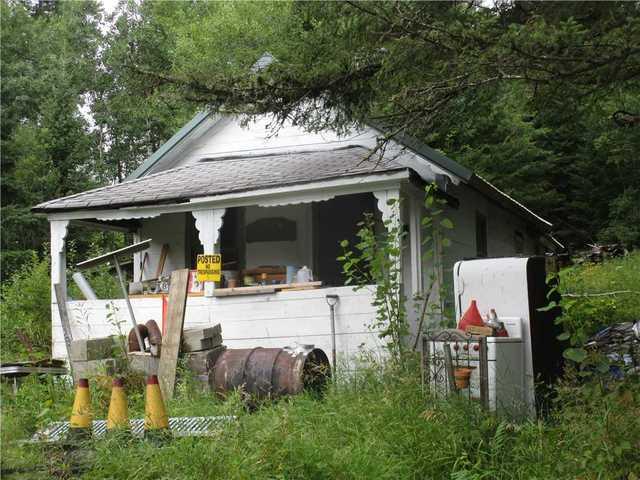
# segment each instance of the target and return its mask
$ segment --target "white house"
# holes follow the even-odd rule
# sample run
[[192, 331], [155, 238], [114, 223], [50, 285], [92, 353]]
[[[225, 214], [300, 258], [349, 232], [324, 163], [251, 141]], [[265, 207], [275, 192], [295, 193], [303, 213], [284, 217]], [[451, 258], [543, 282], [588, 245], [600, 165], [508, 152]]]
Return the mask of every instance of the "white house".
[[[376, 350], [381, 344], [376, 332], [368, 328], [374, 316], [371, 288], [355, 292], [344, 283], [337, 260], [340, 239], [352, 238], [364, 211], [374, 212], [381, 219], [397, 219], [408, 232], [401, 257], [403, 289], [408, 297], [420, 291], [435, 266], [421, 261], [424, 185], [435, 180], [447, 201], [446, 216], [453, 221], [452, 244], [441, 256], [436, 275], [446, 286], [454, 261], [463, 258], [542, 254], [551, 224], [464, 167], [414, 139], [400, 136], [385, 149], [383, 158], [369, 154], [381, 133], [370, 127], [341, 137], [333, 132], [309, 133], [289, 124], [282, 127], [275, 137], [269, 134], [267, 117], [243, 125], [238, 117], [199, 113], [145, 162], [124, 182], [41, 203], [32, 209], [46, 215], [51, 225], [52, 283], [66, 284], [65, 238], [68, 226], [75, 223], [132, 232], [136, 240], [153, 239], [141, 272], [143, 253], [134, 254], [134, 279], [154, 277], [163, 244], [170, 245], [164, 271], [194, 266], [197, 253], [222, 253], [223, 263], [239, 271], [264, 266], [309, 266], [321, 288], [285, 289], [254, 295], [237, 295], [208, 284], [205, 292], [188, 295], [185, 327], [221, 323], [225, 343], [230, 347], [283, 346], [296, 342], [313, 344], [329, 352], [331, 343], [327, 293], [340, 296], [336, 309], [337, 354], [348, 359], [362, 346]], [[105, 314], [110, 299], [69, 301], [74, 338], [103, 336], [114, 332]], [[144, 295], [131, 298], [138, 322], [162, 318], [163, 295]], [[63, 358], [66, 352], [55, 299], [52, 295], [53, 357]], [[122, 299], [113, 301], [126, 321], [127, 311]], [[390, 198], [401, 199], [399, 208], [386, 203]], [[413, 331], [417, 323], [411, 314]]]

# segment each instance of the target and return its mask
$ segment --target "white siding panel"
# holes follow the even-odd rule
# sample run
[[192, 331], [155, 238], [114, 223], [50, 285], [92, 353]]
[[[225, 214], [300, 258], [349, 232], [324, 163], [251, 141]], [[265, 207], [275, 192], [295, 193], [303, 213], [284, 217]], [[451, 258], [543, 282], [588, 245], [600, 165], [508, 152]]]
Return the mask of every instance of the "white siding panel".
[[[326, 294], [337, 294], [341, 298], [336, 307], [336, 342], [339, 358], [352, 359], [361, 351], [361, 346], [367, 351], [381, 353], [383, 345], [377, 334], [368, 327], [375, 318], [375, 308], [371, 305], [373, 288], [369, 288], [356, 292], [350, 287], [332, 288], [281, 292], [273, 294], [214, 298], [188, 297], [184, 328], [221, 324], [224, 342], [229, 348], [280, 347], [301, 343], [314, 344], [330, 356], [331, 346], [330, 311], [325, 299]], [[107, 317], [109, 300], [71, 301], [73, 338], [94, 338], [118, 333], [118, 329]], [[162, 324], [162, 298], [132, 298], [132, 303], [137, 320], [141, 324], [152, 318]], [[52, 327], [54, 358], [65, 358], [66, 352], [59, 317], [55, 314]], [[130, 329], [130, 320], [123, 300], [114, 300], [113, 304], [118, 308], [117, 318], [125, 335]]]

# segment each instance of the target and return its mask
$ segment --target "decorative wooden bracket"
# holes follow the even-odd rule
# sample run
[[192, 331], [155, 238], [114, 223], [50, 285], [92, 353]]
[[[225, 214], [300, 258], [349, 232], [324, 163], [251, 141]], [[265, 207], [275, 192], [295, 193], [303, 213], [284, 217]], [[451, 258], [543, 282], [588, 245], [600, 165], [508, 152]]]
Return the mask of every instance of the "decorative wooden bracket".
[[[218, 208], [220, 209], [201, 210], [192, 212], [195, 222], [196, 229], [198, 230], [200, 242], [203, 246], [203, 250], [204, 254], [212, 254], [216, 253], [217, 245], [219, 238], [221, 228], [223, 223], [223, 218], [226, 208]], [[214, 282], [205, 282], [205, 296], [209, 297], [213, 297], [213, 291], [215, 287]]]

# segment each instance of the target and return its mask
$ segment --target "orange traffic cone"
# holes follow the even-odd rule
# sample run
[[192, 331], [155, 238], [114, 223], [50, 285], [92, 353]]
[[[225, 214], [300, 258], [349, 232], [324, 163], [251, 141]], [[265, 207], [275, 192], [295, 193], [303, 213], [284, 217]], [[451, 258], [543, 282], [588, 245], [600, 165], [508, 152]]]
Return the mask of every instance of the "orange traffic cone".
[[75, 397], [69, 424], [69, 436], [73, 439], [87, 438], [91, 436], [92, 428], [92, 419], [90, 393], [88, 379], [82, 378], [78, 380]]
[[458, 329], [466, 331], [466, 327], [473, 325], [474, 326], [485, 326], [481, 316], [476, 303], [476, 300], [472, 300], [470, 305], [460, 320], [458, 325]]
[[129, 429], [128, 409], [127, 398], [123, 386], [123, 382], [122, 378], [114, 378], [112, 385], [112, 391], [108, 414], [106, 426], [107, 430], [122, 429]]
[[145, 435], [153, 431], [158, 432], [168, 431], [169, 427], [168, 418], [162, 397], [157, 375], [152, 375], [147, 378], [144, 427], [145, 429]]

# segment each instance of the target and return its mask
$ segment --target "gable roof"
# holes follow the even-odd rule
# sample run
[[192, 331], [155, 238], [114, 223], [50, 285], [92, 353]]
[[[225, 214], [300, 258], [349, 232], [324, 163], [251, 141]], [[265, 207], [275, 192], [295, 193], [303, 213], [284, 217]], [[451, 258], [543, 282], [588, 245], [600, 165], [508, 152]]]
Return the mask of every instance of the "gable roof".
[[212, 116], [209, 112], [204, 111], [198, 113], [186, 124], [158, 149], [135, 169], [124, 181], [139, 178], [146, 173], [161, 160], [167, 154], [198, 128], [205, 124], [207, 120], [212, 120]]
[[34, 207], [32, 211], [49, 213], [83, 209], [111, 209], [128, 206], [183, 202], [195, 198], [314, 182], [339, 178], [390, 173], [408, 168], [393, 160], [382, 160], [373, 164], [365, 160], [369, 154], [369, 150], [363, 147], [356, 146], [333, 150], [272, 154], [253, 156], [217, 158], [183, 166], [112, 185], [45, 202]]
[[[358, 146], [359, 154], [354, 150], [347, 154], [335, 155], [340, 149], [293, 153], [259, 154], [243, 157], [244, 161], [253, 158], [257, 163], [247, 170], [235, 170], [230, 160], [240, 160], [232, 157], [220, 157], [215, 159], [219, 166], [226, 162], [223, 168], [210, 169], [202, 166], [202, 162], [148, 174], [154, 169], [170, 162], [171, 155], [179, 154], [185, 145], [225, 118], [205, 111], [198, 113], [183, 127], [127, 177], [123, 183], [100, 188], [39, 204], [32, 208], [33, 212], [49, 213], [66, 210], [109, 208], [174, 201], [183, 201], [189, 198], [252, 190], [277, 186], [283, 186], [345, 176], [360, 175], [410, 168], [419, 173], [431, 164], [448, 173], [527, 221], [545, 230], [550, 229], [553, 225], [469, 169], [410, 135], [399, 133], [394, 138], [394, 142], [417, 155], [419, 159], [412, 163], [403, 162], [379, 163], [373, 169], [370, 162], [362, 162], [371, 150]], [[329, 153], [337, 159], [349, 157], [342, 170], [336, 170], [328, 177], [323, 177], [322, 173], [330, 164]], [[281, 162], [282, 174], [274, 177], [275, 181], [262, 183], [251, 175], [260, 170], [263, 175], [270, 176], [272, 172], [279, 171], [272, 162]], [[372, 129], [382, 132], [383, 128], [371, 122]], [[137, 182], [148, 178], [142, 190]], [[226, 172], [229, 167], [228, 176], [217, 176], [216, 172]], [[318, 165], [312, 166], [308, 162], [314, 162], [323, 159]], [[234, 176], [245, 171], [246, 177]], [[350, 145], [341, 149], [347, 150], [355, 146]], [[229, 185], [221, 189], [222, 184]], [[271, 162], [264, 162], [267, 157]], [[299, 173], [294, 168], [301, 168]], [[198, 188], [190, 188], [193, 184]]]

